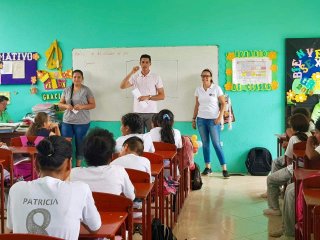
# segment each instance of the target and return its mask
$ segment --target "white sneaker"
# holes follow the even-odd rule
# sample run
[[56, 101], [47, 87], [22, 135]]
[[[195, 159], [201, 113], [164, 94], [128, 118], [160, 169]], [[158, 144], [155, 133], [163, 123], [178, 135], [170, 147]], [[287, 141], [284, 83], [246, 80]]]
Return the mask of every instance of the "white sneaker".
[[277, 229], [279, 230], [271, 231], [270, 230], [269, 236], [271, 237], [278, 238], [282, 236], [284, 234], [283, 229]]
[[269, 209], [271, 208], [263, 210], [263, 213], [266, 215], [268, 215], [281, 216], [281, 211], [278, 209]]
[[267, 198], [267, 192], [265, 192], [261, 194], [260, 197], [263, 198]]

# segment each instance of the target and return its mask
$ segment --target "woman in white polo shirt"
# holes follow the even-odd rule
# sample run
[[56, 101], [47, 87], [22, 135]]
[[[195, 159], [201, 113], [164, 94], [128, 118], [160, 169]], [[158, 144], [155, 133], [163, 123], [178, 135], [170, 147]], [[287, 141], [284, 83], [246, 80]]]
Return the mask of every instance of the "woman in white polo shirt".
[[223, 116], [223, 110], [225, 107], [225, 99], [223, 93], [221, 89], [218, 85], [213, 83], [211, 70], [207, 69], [204, 69], [201, 74], [202, 82], [202, 86], [198, 87], [195, 92], [196, 101], [193, 115], [192, 126], [195, 130], [198, 125], [199, 132], [202, 140], [203, 146], [203, 153], [206, 167], [202, 173], [203, 175], [207, 175], [212, 173], [210, 161], [210, 137], [222, 169], [223, 177], [228, 178], [229, 176], [223, 151], [221, 147], [220, 140], [220, 132], [221, 128], [220, 124], [222, 120]]

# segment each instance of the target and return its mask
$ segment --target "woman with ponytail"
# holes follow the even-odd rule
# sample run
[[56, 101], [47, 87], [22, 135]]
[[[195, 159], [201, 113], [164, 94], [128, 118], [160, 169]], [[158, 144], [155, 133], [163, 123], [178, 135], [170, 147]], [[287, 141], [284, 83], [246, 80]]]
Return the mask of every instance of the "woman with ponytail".
[[99, 230], [101, 223], [100, 215], [95, 206], [91, 191], [87, 184], [80, 182], [72, 182], [66, 181], [69, 177], [71, 169], [71, 162], [72, 150], [71, 143], [61, 136], [52, 136], [41, 141], [36, 147], [38, 152], [36, 159], [36, 165], [40, 178], [29, 182], [21, 181], [14, 184], [11, 188], [9, 193], [7, 211], [7, 227], [15, 233], [25, 233], [47, 235], [67, 239], [74, 240], [78, 239], [80, 228], [80, 222], [82, 222], [90, 232], [94, 233]]
[[157, 121], [159, 126], [154, 128], [150, 130], [150, 135], [152, 139], [153, 142], [163, 142], [168, 143], [175, 144], [177, 148], [182, 148], [182, 141], [181, 134], [179, 130], [173, 128], [174, 121], [174, 117], [173, 113], [169, 110], [165, 109], [160, 111], [157, 115]]
[[30, 127], [28, 129], [26, 133], [26, 136], [40, 136], [47, 137], [53, 135], [61, 136], [60, 135], [60, 130], [58, 124], [50, 122], [50, 118], [47, 113], [43, 112], [39, 112], [35, 117], [34, 121]]
[[59, 108], [65, 109], [61, 131], [63, 137], [75, 138], [76, 156], [76, 166], [81, 166], [81, 161], [83, 157], [82, 143], [85, 136], [89, 128], [90, 124], [90, 114], [89, 110], [96, 108], [94, 97], [92, 91], [86, 86], [82, 84], [84, 79], [82, 70], [74, 70], [72, 74], [73, 78], [73, 82], [71, 86], [68, 87], [64, 90], [59, 103]]

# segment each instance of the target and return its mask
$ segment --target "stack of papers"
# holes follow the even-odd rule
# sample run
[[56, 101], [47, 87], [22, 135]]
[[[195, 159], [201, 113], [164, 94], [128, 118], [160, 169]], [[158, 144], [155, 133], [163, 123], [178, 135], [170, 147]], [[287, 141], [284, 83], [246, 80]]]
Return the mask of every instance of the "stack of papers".
[[50, 117], [50, 121], [57, 122], [58, 122], [56, 115], [56, 112], [55, 105], [50, 103], [41, 103], [43, 104], [38, 104], [32, 107], [32, 114], [29, 115], [25, 117], [25, 119], [29, 119], [33, 121], [35, 116], [38, 112], [43, 112], [47, 113]]
[[18, 127], [20, 123], [0, 123], [0, 133], [9, 133], [14, 132], [17, 127]]

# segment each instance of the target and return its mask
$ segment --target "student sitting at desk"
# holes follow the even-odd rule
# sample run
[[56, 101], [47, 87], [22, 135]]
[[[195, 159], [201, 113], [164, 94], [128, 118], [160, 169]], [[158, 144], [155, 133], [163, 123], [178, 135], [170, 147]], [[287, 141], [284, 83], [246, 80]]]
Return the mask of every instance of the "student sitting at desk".
[[121, 127], [120, 129], [122, 134], [123, 135], [116, 139], [116, 152], [120, 152], [121, 149], [125, 140], [131, 137], [136, 136], [142, 139], [144, 144], [144, 151], [147, 152], [155, 152], [154, 146], [151, 138], [149, 134], [149, 133], [142, 134], [139, 132], [142, 128], [143, 123], [141, 118], [138, 114], [134, 113], [129, 113], [124, 115], [121, 119]]
[[122, 166], [109, 164], [112, 158], [112, 154], [114, 153], [115, 142], [113, 138], [113, 134], [106, 130], [97, 128], [91, 130], [85, 138], [83, 144], [83, 151], [86, 163], [87, 163], [88, 167], [77, 167], [72, 169], [70, 179], [72, 181], [81, 181], [87, 183], [90, 187], [91, 191], [108, 193], [117, 195], [124, 194], [124, 196], [132, 200], [135, 198], [134, 187], [126, 171]]
[[143, 145], [143, 141], [138, 137], [134, 136], [127, 139], [123, 144], [123, 146], [120, 152], [120, 157], [115, 159], [111, 164], [112, 165], [119, 165], [124, 167], [125, 168], [133, 169], [149, 173], [151, 180], [151, 169], [150, 162], [147, 158], [143, 157], [142, 156], [144, 147]]
[[280, 216], [281, 214], [279, 203], [280, 187], [287, 183], [291, 179], [293, 175], [293, 167], [292, 163], [293, 157], [293, 146], [294, 144], [302, 141], [306, 141], [311, 134], [308, 130], [309, 130], [309, 121], [304, 115], [300, 114], [294, 114], [290, 119], [290, 125], [293, 130], [293, 135], [290, 139], [285, 154], [285, 158], [287, 163], [287, 167], [281, 169], [271, 174], [267, 178], [267, 190], [268, 208], [263, 211], [265, 215], [276, 215]]
[[5, 123], [12, 122], [12, 120], [7, 111], [6, 112], [7, 103], [9, 100], [6, 96], [0, 95], [0, 123]]
[[26, 133], [26, 136], [40, 136], [47, 137], [53, 135], [61, 136], [60, 131], [58, 124], [50, 122], [50, 118], [47, 113], [43, 112], [39, 112], [35, 117], [34, 122], [28, 129]]
[[88, 185], [84, 183], [67, 182], [71, 169], [71, 162], [72, 150], [71, 143], [64, 138], [59, 136], [52, 136], [41, 141], [37, 147], [38, 152], [36, 165], [40, 174], [40, 178], [29, 182], [22, 181], [14, 184], [11, 188], [9, 193], [7, 211], [7, 227], [15, 233], [26, 233], [46, 235], [58, 237], [64, 239], [74, 240], [78, 239], [80, 230], [80, 222], [82, 222], [90, 232], [95, 233], [101, 226], [101, 219]]

